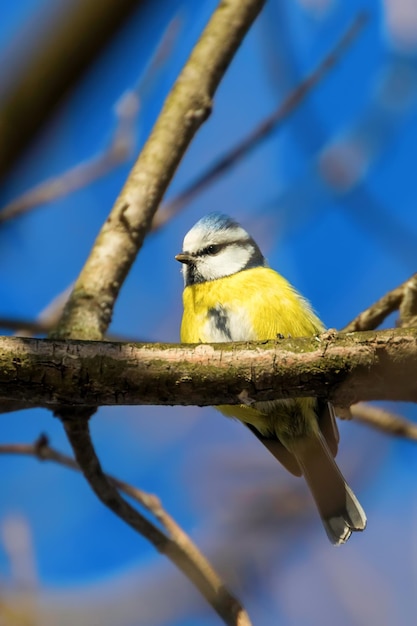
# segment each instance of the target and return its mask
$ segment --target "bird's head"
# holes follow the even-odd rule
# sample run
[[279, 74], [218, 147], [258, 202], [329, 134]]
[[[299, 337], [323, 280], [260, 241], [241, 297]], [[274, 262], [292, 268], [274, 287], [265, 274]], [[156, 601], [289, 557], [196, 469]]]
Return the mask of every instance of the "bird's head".
[[185, 236], [183, 244], [183, 251], [174, 258], [183, 264], [183, 273], [185, 286], [219, 279], [253, 267], [266, 266], [266, 262], [257, 244], [247, 232], [235, 221], [228, 216], [218, 213], [211, 213], [198, 221]]

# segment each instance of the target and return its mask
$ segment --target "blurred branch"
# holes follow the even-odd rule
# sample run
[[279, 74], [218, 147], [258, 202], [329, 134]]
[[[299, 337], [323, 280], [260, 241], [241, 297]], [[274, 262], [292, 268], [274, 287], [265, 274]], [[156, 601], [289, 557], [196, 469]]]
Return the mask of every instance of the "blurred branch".
[[404, 294], [408, 293], [408, 299], [405, 311], [407, 318], [417, 315], [416, 304], [417, 280], [417, 272], [409, 279], [396, 288], [386, 294], [374, 304], [360, 314], [346, 326], [344, 327], [343, 332], [350, 332], [372, 330], [378, 327], [384, 320], [387, 317], [396, 310], [400, 309], [404, 298]]
[[417, 441], [417, 425], [401, 416], [390, 412], [380, 408], [361, 403], [350, 406], [351, 415], [355, 420], [385, 433], [391, 435]]
[[255, 401], [314, 396], [329, 399], [337, 406], [348, 406], [359, 401], [380, 400], [417, 401], [415, 374], [417, 370], [417, 329], [401, 328], [380, 331], [340, 334], [330, 331], [317, 337], [302, 337], [259, 342], [200, 344], [124, 344], [108, 342], [60, 341], [6, 337], [0, 339], [0, 397], [7, 400], [26, 401], [28, 405], [56, 407], [62, 405], [65, 417], [83, 407], [148, 404], [157, 405], [184, 405], [251, 404]]
[[32, 535], [30, 526], [26, 518], [16, 513], [8, 513], [0, 522], [0, 544], [7, 556], [8, 568], [10, 570], [13, 593], [5, 602], [3, 596], [0, 601], [0, 621], [2, 625], [7, 626], [17, 625], [22, 626], [39, 626], [38, 585], [38, 576]]
[[2, 543], [7, 554], [10, 568], [14, 585], [22, 591], [34, 593], [38, 585], [38, 577], [32, 537], [30, 527], [26, 518], [18, 514], [9, 514], [1, 521], [0, 528]]
[[0, 211], [0, 224], [23, 215], [33, 209], [67, 195], [90, 184], [99, 178], [104, 176], [118, 165], [126, 161], [131, 152], [133, 147], [131, 134], [127, 132], [128, 128], [127, 124], [129, 116], [132, 116], [130, 121], [133, 125], [133, 116], [137, 114], [132, 109], [122, 118], [119, 111], [116, 129], [108, 147], [105, 151], [94, 157], [77, 165], [72, 168], [33, 187], [3, 207]]
[[[53, 330], [59, 321], [65, 304], [68, 299], [74, 285], [71, 284], [61, 292], [41, 311], [36, 320], [14, 318], [4, 317], [0, 317], [0, 328], [15, 331], [15, 334], [21, 337], [29, 337], [38, 334], [46, 334]], [[124, 340], [122, 337], [115, 340]]]
[[[46, 334], [53, 326], [50, 324], [39, 321], [27, 319], [19, 318], [0, 317], [0, 328], [2, 329], [14, 331], [22, 331], [18, 333], [21, 336], [31, 336], [35, 334]], [[25, 335], [27, 331], [28, 335]]]
[[114, 132], [108, 148], [98, 155], [54, 177], [42, 182], [13, 200], [0, 210], [0, 224], [20, 216], [33, 209], [69, 194], [90, 184], [99, 178], [104, 176], [118, 165], [126, 161], [133, 151], [135, 137], [134, 126], [146, 88], [164, 61], [171, 50], [178, 24], [178, 18], [171, 21], [153, 55], [150, 62], [138, 84], [135, 88], [123, 94], [114, 107], [114, 111], [116, 119]]
[[163, 226], [180, 211], [200, 193], [234, 166], [274, 132], [296, 109], [313, 89], [338, 62], [348, 47], [356, 38], [367, 20], [367, 14], [361, 12], [353, 21], [333, 48], [318, 65], [286, 98], [271, 115], [263, 121], [232, 149], [211, 166], [177, 196], [172, 200], [165, 203], [155, 216], [152, 225], [152, 230], [157, 230]]
[[[136, 516], [142, 518], [144, 528], [151, 527], [152, 533], [147, 537], [153, 544], [157, 550], [169, 558], [189, 579], [203, 594], [209, 600], [213, 607], [221, 616], [230, 613], [236, 613], [236, 620], [225, 619], [225, 623], [237, 626], [250, 626], [250, 622], [245, 616], [237, 600], [227, 591], [218, 575], [191, 539], [178, 525], [175, 521], [163, 508], [159, 499], [155, 496], [142, 491], [125, 482], [106, 474], [106, 478], [114, 488], [123, 492], [151, 513], [163, 527], [168, 534], [166, 535], [157, 527], [136, 511]], [[80, 468], [74, 459], [59, 452], [50, 446], [46, 436], [42, 434], [34, 444], [0, 444], [0, 454], [7, 454], [31, 456], [35, 457], [42, 461], [51, 461], [79, 472]]]
[[[173, 34], [176, 30], [177, 20], [173, 20], [164, 35], [143, 78], [136, 89], [126, 93], [116, 110], [117, 123], [114, 135], [107, 150], [95, 157], [55, 177], [41, 183], [12, 201], [0, 210], [0, 223], [13, 219], [43, 204], [53, 201], [88, 185], [98, 178], [104, 176], [115, 167], [127, 159], [132, 149], [132, 127], [137, 114], [140, 100], [139, 96], [146, 84], [165, 59], [172, 45]], [[272, 133], [296, 108], [316, 85], [337, 62], [348, 46], [355, 38], [366, 21], [367, 15], [361, 12], [355, 19], [334, 47], [309, 76], [304, 79], [289, 95], [273, 114], [264, 121], [233, 149], [212, 166], [175, 198], [165, 204], [155, 217], [152, 226], [153, 232], [162, 227], [199, 193], [246, 156]]]
[[[381, 198], [372, 194], [367, 184], [370, 173], [400, 135], [407, 132], [407, 124], [415, 109], [417, 90], [415, 59], [409, 50], [395, 51], [388, 48], [380, 69], [367, 88], [370, 97], [364, 100], [363, 111], [357, 115], [355, 120], [329, 140], [329, 129], [318, 112], [315, 100], [310, 98], [304, 105], [290, 131], [298, 149], [304, 156], [307, 164], [303, 174], [297, 176], [279, 195], [277, 199], [268, 202], [267, 209], [276, 211], [277, 204], [285, 219], [280, 221], [280, 231], [283, 236], [283, 227], [300, 230], [300, 224], [316, 219], [319, 213], [337, 210], [346, 211], [347, 216], [356, 222], [354, 228], [360, 228], [381, 245], [385, 253], [390, 253], [414, 270], [415, 264], [416, 238], [412, 231], [402, 223], [400, 214], [381, 204]], [[296, 84], [302, 76], [302, 55], [296, 45], [297, 40], [288, 21], [286, 3], [271, 3], [268, 20], [264, 20], [264, 36], [261, 42], [266, 45], [273, 87], [281, 91], [284, 83]], [[353, 71], [352, 81], [360, 80], [357, 74]], [[335, 202], [329, 204], [329, 193]], [[319, 30], [319, 38], [325, 32]], [[355, 88], [354, 81], [349, 87]], [[344, 97], [342, 89], [339, 94]]]
[[0, 135], [2, 139], [0, 149], [0, 179], [10, 169], [16, 160], [45, 122], [50, 119], [53, 110], [68, 91], [75, 83], [115, 33], [140, 5], [144, 4], [143, 0], [103, 0], [99, 3], [94, 0], [85, 0], [67, 1], [53, 7], [52, 16], [49, 4], [44, 23], [33, 32], [34, 24], [32, 19], [30, 36], [24, 39], [25, 49], [7, 51], [8, 60], [3, 59], [3, 65], [10, 68], [10, 60], [14, 58], [13, 74], [9, 79], [7, 84], [2, 84], [2, 94], [0, 98]]

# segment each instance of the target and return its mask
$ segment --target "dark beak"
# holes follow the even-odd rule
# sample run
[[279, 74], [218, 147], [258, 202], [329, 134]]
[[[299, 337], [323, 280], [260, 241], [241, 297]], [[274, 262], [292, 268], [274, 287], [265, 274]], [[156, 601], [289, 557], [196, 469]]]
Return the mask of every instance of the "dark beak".
[[180, 262], [186, 264], [190, 264], [193, 262], [193, 258], [191, 254], [185, 253], [180, 253], [175, 256], [175, 259]]

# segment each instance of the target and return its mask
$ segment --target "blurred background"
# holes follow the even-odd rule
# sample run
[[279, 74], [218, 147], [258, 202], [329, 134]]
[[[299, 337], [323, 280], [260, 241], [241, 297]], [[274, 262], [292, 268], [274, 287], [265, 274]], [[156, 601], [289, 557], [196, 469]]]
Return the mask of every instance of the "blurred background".
[[[218, 209], [238, 219], [254, 235], [272, 266], [283, 274], [310, 300], [327, 326], [340, 329], [370, 304], [417, 271], [417, 4], [410, 0], [270, 0], [237, 54], [216, 96], [212, 115], [198, 134], [179, 169], [166, 197], [169, 202], [276, 110], [285, 97], [319, 65], [362, 11], [367, 11], [367, 22], [311, 91], [260, 144], [187, 202], [176, 203], [177, 213], [148, 238], [121, 292], [110, 331], [112, 336], [143, 341], [178, 341], [182, 310], [180, 266], [173, 260], [188, 229], [205, 213]], [[23, 333], [37, 321], [36, 335], [52, 324], [62, 298], [77, 275], [179, 71], [217, 3], [212, 0], [125, 0], [118, 2], [19, 0], [3, 5], [1, 22], [0, 145], [0, 333]], [[368, 529], [337, 550], [328, 542], [304, 483], [286, 473], [245, 429], [208, 408], [124, 407], [100, 409], [91, 422], [93, 437], [105, 470], [160, 497], [165, 507], [188, 532], [246, 606], [256, 626], [280, 623], [291, 626], [411, 625], [417, 610], [417, 519], [415, 443], [392, 438], [355, 423], [342, 423], [339, 464], [368, 514]], [[0, 624], [40, 624], [210, 626], [221, 622], [179, 571], [99, 503], [79, 475], [58, 466], [23, 457], [0, 456]], [[59, 450], [69, 452], [60, 424], [45, 410], [29, 410], [2, 415], [1, 443], [32, 442], [43, 432]], [[386, 407], [416, 420], [416, 408], [405, 404]]]

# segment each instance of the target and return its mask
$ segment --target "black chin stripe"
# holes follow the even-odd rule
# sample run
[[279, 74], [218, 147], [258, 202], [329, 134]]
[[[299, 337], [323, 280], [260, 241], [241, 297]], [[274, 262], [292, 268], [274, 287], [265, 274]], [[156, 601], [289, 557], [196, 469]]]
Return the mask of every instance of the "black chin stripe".
[[206, 279], [199, 273], [195, 264], [191, 263], [186, 266], [185, 281], [185, 286], [189, 286], [194, 284], [206, 282]]

